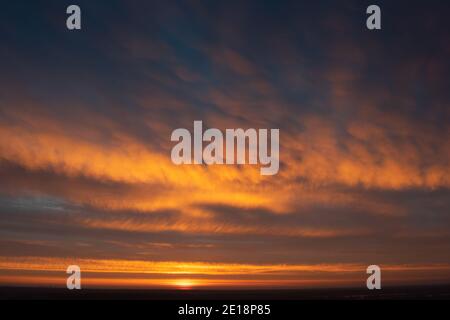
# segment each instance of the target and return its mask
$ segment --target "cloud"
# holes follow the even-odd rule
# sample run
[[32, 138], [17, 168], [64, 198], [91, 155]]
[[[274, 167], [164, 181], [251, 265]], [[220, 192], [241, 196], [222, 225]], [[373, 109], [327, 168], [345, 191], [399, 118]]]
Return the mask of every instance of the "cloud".
[[[328, 265], [324, 264], [312, 265], [263, 265], [229, 264], [165, 261], [160, 262], [146, 261], [114, 260], [96, 260], [78, 259], [76, 262], [83, 271], [83, 284], [89, 286], [100, 286], [115, 287], [119, 286], [160, 287], [176, 287], [188, 282], [191, 286], [228, 287], [255, 287], [270, 284], [274, 287], [283, 287], [320, 285], [335, 286], [344, 283], [348, 284], [359, 282], [358, 273], [364, 273], [366, 266], [354, 264], [340, 264]], [[64, 271], [67, 265], [73, 264], [74, 260], [29, 257], [25, 258], [9, 258], [0, 260], [0, 269], [9, 271], [9, 274], [0, 277], [0, 281], [4, 283], [27, 280], [28, 284], [51, 283], [58, 286], [62, 286], [60, 277], [53, 273]], [[416, 278], [420, 279], [420, 272], [433, 272], [448, 277], [449, 265], [387, 265], [383, 267], [385, 283], [399, 283]], [[25, 277], [18, 277], [13, 273], [18, 271], [32, 271], [32, 274]], [[205, 280], [205, 275], [212, 279]], [[391, 280], [394, 275], [395, 281]]]

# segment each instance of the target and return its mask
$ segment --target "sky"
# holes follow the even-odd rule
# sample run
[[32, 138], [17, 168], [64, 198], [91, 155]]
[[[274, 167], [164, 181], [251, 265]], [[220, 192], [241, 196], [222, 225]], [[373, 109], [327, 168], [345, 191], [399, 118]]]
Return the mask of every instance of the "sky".
[[[0, 19], [0, 285], [41, 286], [66, 286], [66, 266], [80, 265], [83, 287], [247, 288], [365, 286], [367, 265], [380, 265], [383, 285], [450, 283], [450, 33], [447, 1], [220, 1], [20, 1], [2, 4]], [[171, 162], [171, 132], [178, 128], [192, 129], [194, 120], [202, 120], [205, 128], [280, 128], [280, 171], [274, 176], [262, 176], [257, 165], [176, 165]], [[382, 30], [371, 31], [366, 28], [366, 7], [376, 2], [382, 9]], [[78, 3], [82, 13], [82, 30], [69, 32], [66, 27], [66, 7]]]

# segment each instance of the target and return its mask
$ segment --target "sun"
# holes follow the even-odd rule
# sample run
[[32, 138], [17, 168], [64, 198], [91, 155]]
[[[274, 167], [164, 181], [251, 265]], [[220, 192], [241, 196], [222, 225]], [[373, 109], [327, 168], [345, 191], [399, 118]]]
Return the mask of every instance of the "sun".
[[175, 286], [181, 290], [187, 290], [191, 289], [196, 286], [196, 282], [192, 280], [188, 279], [178, 279], [173, 282], [174, 287]]

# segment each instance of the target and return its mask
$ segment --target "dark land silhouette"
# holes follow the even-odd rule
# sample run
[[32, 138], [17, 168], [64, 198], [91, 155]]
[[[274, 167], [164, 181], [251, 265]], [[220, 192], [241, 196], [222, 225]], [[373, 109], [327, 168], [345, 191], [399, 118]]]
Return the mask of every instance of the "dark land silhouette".
[[450, 285], [441, 285], [439, 286], [408, 286], [383, 288], [379, 290], [370, 290], [363, 288], [302, 289], [294, 290], [290, 289], [280, 290], [207, 290], [200, 289], [186, 290], [144, 289], [91, 289], [71, 290], [60, 288], [13, 287], [0, 287], [0, 300], [73, 300], [157, 300], [200, 300], [405, 300], [409, 299], [432, 300], [450, 300]]

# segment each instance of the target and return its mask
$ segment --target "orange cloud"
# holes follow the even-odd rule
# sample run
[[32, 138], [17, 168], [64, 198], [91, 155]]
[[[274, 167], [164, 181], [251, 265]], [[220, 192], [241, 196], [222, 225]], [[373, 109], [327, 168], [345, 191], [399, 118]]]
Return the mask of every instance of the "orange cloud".
[[[16, 257], [0, 258], [0, 269], [7, 273], [0, 276], [0, 284], [10, 283], [30, 285], [54, 285], [64, 287], [66, 276], [65, 271], [68, 265], [75, 264], [79, 265], [82, 271], [82, 282], [84, 287], [176, 287], [180, 288], [211, 287], [232, 288], [247, 287], [297, 287], [348, 285], [356, 285], [360, 286], [366, 275], [365, 271], [367, 266], [356, 264], [329, 264], [289, 265], [285, 264], [265, 265], [218, 263], [159, 261], [114, 260], [66, 259], [58, 258]], [[420, 278], [425, 272], [450, 276], [450, 266], [443, 264], [429, 265], [384, 265], [382, 268], [385, 280], [389, 283], [393, 277], [398, 281], [402, 282], [402, 274], [405, 282]]]

